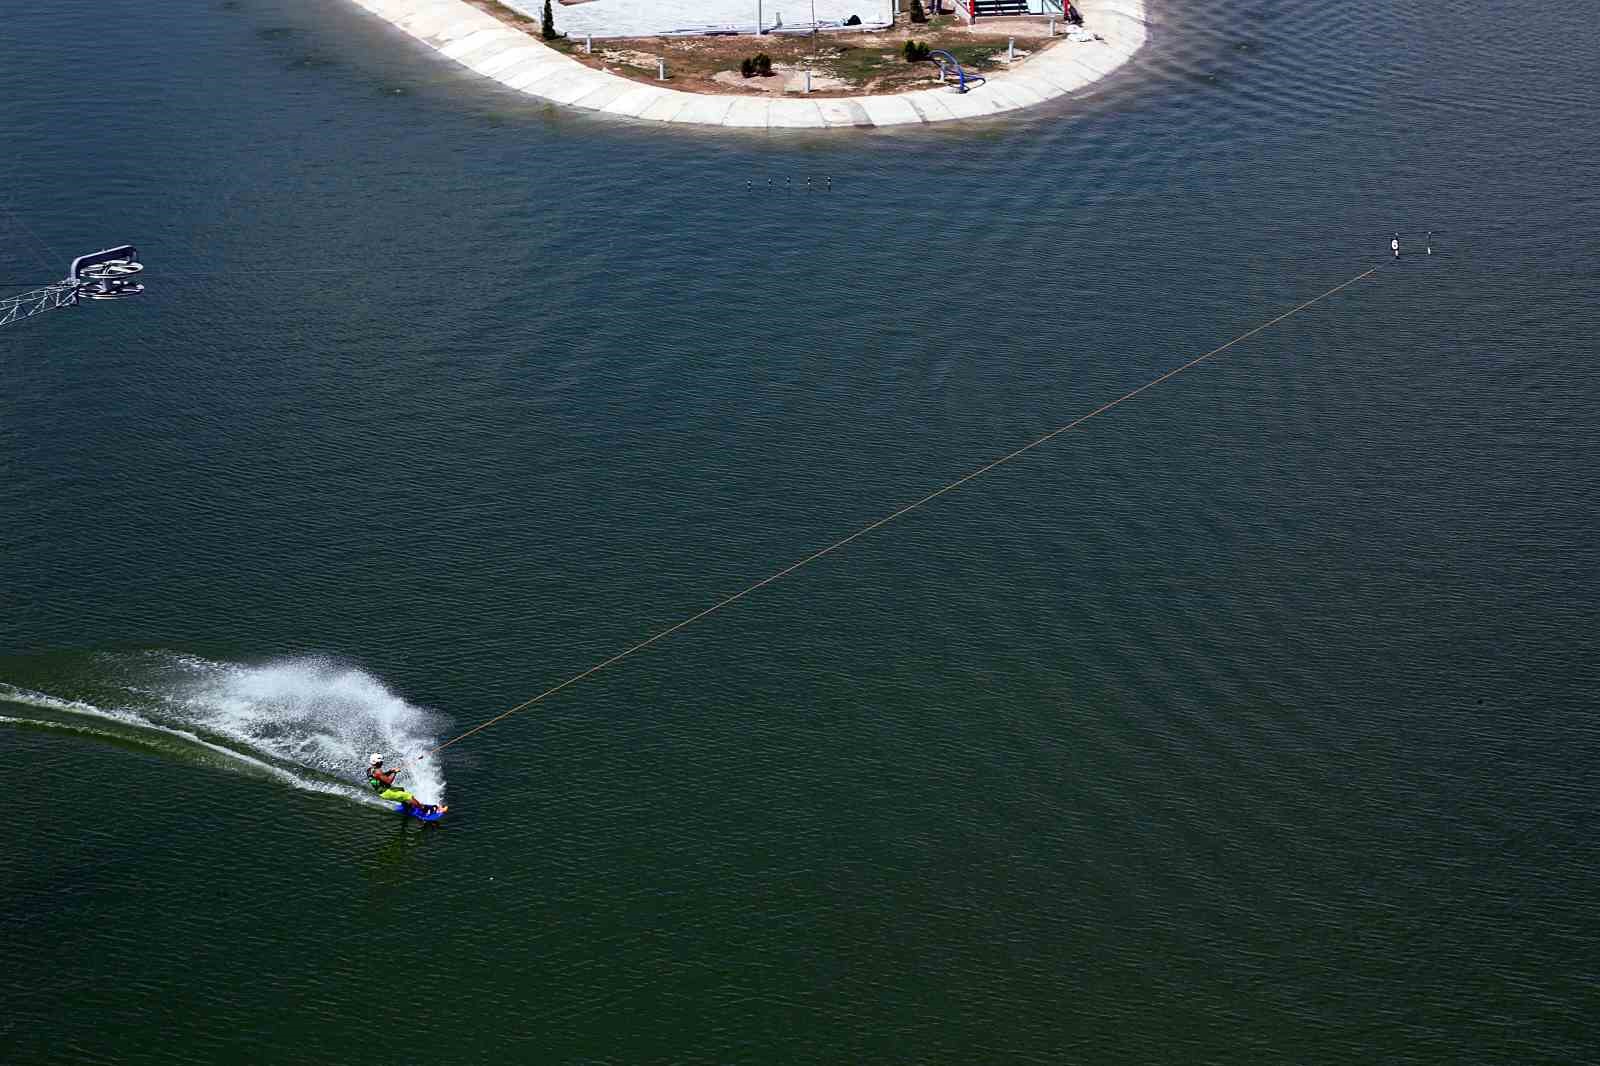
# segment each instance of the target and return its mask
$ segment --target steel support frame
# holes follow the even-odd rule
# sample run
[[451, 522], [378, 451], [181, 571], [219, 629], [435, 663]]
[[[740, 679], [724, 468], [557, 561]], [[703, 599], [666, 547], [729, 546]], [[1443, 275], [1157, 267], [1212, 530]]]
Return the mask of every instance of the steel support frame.
[[11, 297], [0, 298], [0, 327], [56, 309], [76, 305], [79, 301], [79, 286], [64, 282], [57, 285], [35, 290]]

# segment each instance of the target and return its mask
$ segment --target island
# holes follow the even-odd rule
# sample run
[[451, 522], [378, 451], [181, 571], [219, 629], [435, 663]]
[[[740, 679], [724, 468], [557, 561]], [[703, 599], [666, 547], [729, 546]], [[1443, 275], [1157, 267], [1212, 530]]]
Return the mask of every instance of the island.
[[1143, 0], [574, 0], [354, 0], [360, 5], [451, 59], [520, 92], [561, 105], [646, 121], [740, 128], [863, 128], [978, 119], [1017, 111], [1082, 90], [1125, 64], [1148, 39]]

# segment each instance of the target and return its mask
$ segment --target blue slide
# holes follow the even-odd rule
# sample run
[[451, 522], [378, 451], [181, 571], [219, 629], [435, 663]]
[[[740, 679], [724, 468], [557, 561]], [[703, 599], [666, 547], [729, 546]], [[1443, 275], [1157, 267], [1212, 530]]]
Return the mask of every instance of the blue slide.
[[940, 69], [942, 81], [945, 74], [952, 71], [958, 76], [957, 91], [963, 93], [968, 92], [969, 82], [980, 84], [986, 83], [986, 79], [982, 74], [965, 72], [956, 58], [949, 51], [939, 50], [930, 52], [930, 58], [934, 59]]

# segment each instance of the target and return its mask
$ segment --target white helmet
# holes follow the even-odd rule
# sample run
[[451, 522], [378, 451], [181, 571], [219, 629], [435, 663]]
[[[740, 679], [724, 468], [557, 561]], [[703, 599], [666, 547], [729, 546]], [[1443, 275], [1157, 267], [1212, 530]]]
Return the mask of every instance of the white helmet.
[[369, 764], [374, 766], [379, 765], [383, 762], [383, 755], [380, 753], [372, 753], [369, 758]]

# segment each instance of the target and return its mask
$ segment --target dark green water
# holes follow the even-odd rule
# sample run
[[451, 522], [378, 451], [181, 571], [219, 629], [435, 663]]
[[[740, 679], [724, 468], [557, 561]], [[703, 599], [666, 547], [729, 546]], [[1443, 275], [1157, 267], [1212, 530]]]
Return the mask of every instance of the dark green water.
[[[116, 2], [7, 11], [0, 85], [10, 130], [0, 164], [0, 280], [53, 280], [74, 254], [133, 240], [150, 266], [145, 298], [34, 319], [0, 334], [0, 778], [15, 809], [0, 840], [0, 1062], [354, 1062], [389, 1044], [392, 1062], [1580, 1062], [1597, 1057], [1596, 630], [1596, 330], [1600, 325], [1600, 35], [1581, 5], [1220, 3], [1158, 6], [1151, 47], [1093, 94], [1009, 123], [860, 135], [732, 137], [620, 124], [536, 105], [444, 62], [349, 4]], [[446, 751], [427, 779], [455, 809], [427, 828], [356, 803], [344, 787], [373, 746], [395, 755], [444, 739], [1374, 264], [1399, 228], [1409, 253], [1361, 284], [613, 668]]]

